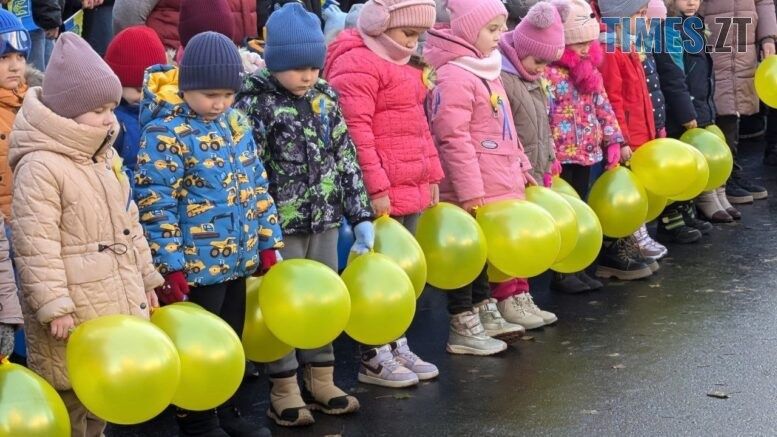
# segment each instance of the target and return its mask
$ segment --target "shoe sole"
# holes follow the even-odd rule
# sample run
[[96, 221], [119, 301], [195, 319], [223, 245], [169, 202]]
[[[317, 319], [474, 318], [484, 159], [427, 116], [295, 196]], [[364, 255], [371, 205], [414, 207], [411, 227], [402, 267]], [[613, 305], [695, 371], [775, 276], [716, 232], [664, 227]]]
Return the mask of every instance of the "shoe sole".
[[768, 192], [751, 192], [751, 194], [754, 200], [763, 200], [768, 198]]
[[439, 374], [439, 370], [437, 370], [433, 372], [421, 373], [416, 373], [417, 378], [418, 377], [419, 381], [425, 381], [435, 379]]
[[418, 384], [420, 377], [414, 380], [400, 381], [389, 381], [379, 378], [359, 373], [357, 378], [359, 382], [363, 383], [368, 384], [390, 388], [401, 388], [410, 387]]
[[547, 326], [555, 324], [558, 320], [558, 317], [553, 318], [555, 319], [544, 320], [544, 326]]
[[354, 413], [360, 410], [360, 405], [357, 400], [356, 403], [348, 406], [344, 408], [336, 409], [332, 409], [318, 403], [314, 402], [307, 405], [308, 409], [312, 411], [316, 411], [321, 412], [328, 415], [341, 415]]
[[277, 425], [285, 427], [299, 427], [312, 425], [316, 422], [312, 414], [308, 409], [307, 414], [304, 414], [304, 411], [300, 411], [300, 417], [294, 422], [285, 421], [275, 414], [275, 413], [271, 408], [267, 410], [267, 416], [274, 421]]
[[647, 278], [653, 274], [650, 268], [646, 267], [643, 269], [632, 271], [623, 271], [608, 267], [599, 266], [595, 273], [596, 276], [604, 279], [615, 278], [619, 280], [626, 281], [637, 280]]
[[649, 264], [648, 263], [648, 267], [651, 271], [651, 273], [656, 273], [659, 269], [660, 271], [660, 264], [659, 266], [658, 262], [653, 262]]
[[752, 204], [754, 201], [754, 197], [752, 196], [737, 197], [727, 196], [727, 198], [731, 204], [740, 204], [738, 205], [747, 204]]
[[504, 352], [507, 348], [506, 344], [498, 350], [485, 350], [477, 349], [465, 346], [455, 345], [446, 345], [446, 350], [448, 353], [462, 355], [484, 356], [488, 356], [495, 355], [499, 353]]
[[[500, 340], [508, 344], [511, 344], [518, 341], [525, 335], [524, 331], [507, 332], [499, 333], [495, 333], [491, 331], [486, 330], [486, 335], [493, 338]], [[524, 329], [527, 329], [524, 325]]]

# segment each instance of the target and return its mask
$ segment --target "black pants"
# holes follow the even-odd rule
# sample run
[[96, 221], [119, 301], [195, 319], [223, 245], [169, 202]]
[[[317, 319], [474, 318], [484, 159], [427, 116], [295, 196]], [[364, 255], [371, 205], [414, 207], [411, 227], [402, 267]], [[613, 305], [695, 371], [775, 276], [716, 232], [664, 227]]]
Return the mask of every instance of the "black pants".
[[770, 153], [777, 153], [777, 109], [773, 108], [768, 108], [767, 119], [767, 127], [765, 135], [765, 138], [767, 154]]
[[738, 115], [726, 115], [716, 117], [716, 123], [724, 134], [734, 159], [734, 167], [730, 178], [735, 179], [741, 177], [742, 168], [739, 162], [738, 154], [740, 119]]
[[584, 201], [587, 197], [590, 187], [591, 167], [575, 164], [562, 164], [562, 170], [561, 177], [574, 188]]
[[459, 314], [468, 311], [472, 311], [474, 305], [479, 303], [491, 297], [491, 292], [487, 274], [487, 267], [484, 268], [480, 275], [471, 283], [466, 286], [454, 291], [447, 292], [448, 300], [448, 310], [451, 315]]

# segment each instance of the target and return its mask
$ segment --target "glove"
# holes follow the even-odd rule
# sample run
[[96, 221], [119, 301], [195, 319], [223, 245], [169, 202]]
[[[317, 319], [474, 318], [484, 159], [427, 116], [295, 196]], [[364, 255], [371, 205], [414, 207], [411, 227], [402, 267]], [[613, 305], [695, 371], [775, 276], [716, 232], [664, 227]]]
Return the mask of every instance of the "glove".
[[547, 188], [550, 188], [552, 185], [552, 181], [553, 175], [550, 173], [545, 173], [543, 176], [543, 186]]
[[0, 323], [0, 357], [6, 357], [10, 356], [14, 349], [14, 344], [15, 338], [14, 334], [16, 329], [14, 325]]
[[658, 131], [657, 136], [659, 138], [665, 138], [667, 137], [667, 133], [666, 128], [663, 128]]
[[185, 276], [181, 271], [177, 271], [165, 275], [165, 282], [161, 287], [157, 287], [155, 290], [160, 301], [165, 304], [170, 304], [187, 300], [187, 297], [190, 290]]
[[562, 165], [559, 160], [554, 160], [552, 164], [551, 165], [551, 169], [550, 169], [552, 177], [553, 176], [557, 176], [561, 174], [562, 170]]
[[373, 249], [375, 236], [373, 223], [369, 221], [363, 221], [355, 226], [353, 230], [355, 238], [355, 242], [350, 251], [360, 255], [367, 253]]
[[614, 168], [619, 165], [621, 158], [621, 154], [620, 149], [622, 145], [615, 143], [611, 144], [607, 147], [607, 162], [606, 169], [610, 169]]
[[275, 265], [283, 260], [280, 254], [280, 252], [274, 249], [267, 249], [260, 252], [261, 265], [252, 276], [256, 277], [260, 277], [264, 275]]

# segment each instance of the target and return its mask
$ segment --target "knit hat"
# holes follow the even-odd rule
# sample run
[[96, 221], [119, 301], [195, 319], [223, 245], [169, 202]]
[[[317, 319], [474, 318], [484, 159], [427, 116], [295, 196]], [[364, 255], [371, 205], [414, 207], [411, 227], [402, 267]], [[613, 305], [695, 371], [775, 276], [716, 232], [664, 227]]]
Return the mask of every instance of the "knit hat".
[[592, 8], [586, 0], [570, 0], [570, 9], [568, 18], [564, 24], [565, 44], [570, 45], [596, 40], [598, 39], [600, 32], [600, 27]]
[[656, 18], [661, 19], [667, 19], [667, 8], [664, 0], [650, 0], [647, 11], [647, 18], [650, 19]]
[[598, 3], [599, 8], [602, 17], [618, 17], [620, 18], [629, 17], [633, 15], [648, 4], [649, 0], [599, 0]]
[[286, 4], [278, 10], [271, 14], [266, 24], [266, 42], [264, 52], [266, 66], [271, 71], [278, 72], [301, 68], [310, 67], [322, 69], [326, 53], [326, 46], [319, 19], [315, 14], [306, 11], [300, 3], [295, 2]]
[[2, 35], [2, 51], [0, 55], [4, 55], [8, 53], [15, 52], [21, 53], [27, 58], [31, 47], [31, 42], [29, 34], [18, 17], [6, 9], [0, 8], [0, 35]]
[[232, 41], [234, 38], [234, 18], [228, 0], [181, 0], [178, 27], [179, 38], [183, 47], [186, 47], [192, 38], [197, 34], [208, 31], [216, 32], [226, 36]]
[[239, 91], [241, 84], [241, 77], [243, 70], [243, 64], [238, 50], [234, 43], [224, 35], [214, 32], [205, 32], [197, 35], [192, 38], [186, 48], [179, 67], [179, 87], [180, 91], [215, 89], [227, 89]]
[[450, 25], [452, 30], [455, 35], [474, 45], [478, 38], [479, 33], [483, 27], [496, 17], [502, 15], [507, 17], [508, 13], [504, 5], [501, 0], [448, 0], [448, 9], [450, 12]]
[[512, 33], [513, 40], [512, 44], [519, 58], [523, 59], [529, 55], [539, 59], [550, 61], [558, 60], [562, 55], [565, 47], [564, 30], [563, 22], [567, 19], [570, 10], [568, 0], [555, 0], [551, 3], [543, 1], [539, 2], [530, 8], [528, 12]]
[[436, 7], [434, 0], [369, 0], [364, 6], [360, 12], [357, 24], [358, 28], [368, 35], [376, 37], [390, 29], [405, 27], [411, 27], [428, 29], [435, 25]]
[[153, 65], [166, 63], [167, 59], [164, 46], [156, 32], [149, 27], [141, 25], [126, 28], [116, 35], [107, 48], [105, 56], [105, 61], [119, 78], [123, 87], [142, 87], [145, 69]]
[[42, 102], [52, 111], [65, 118], [72, 118], [96, 109], [108, 103], [119, 104], [122, 94], [122, 87], [118, 78], [110, 68], [90, 46], [86, 41], [76, 34], [71, 32], [65, 32], [59, 37], [54, 46], [42, 85]]

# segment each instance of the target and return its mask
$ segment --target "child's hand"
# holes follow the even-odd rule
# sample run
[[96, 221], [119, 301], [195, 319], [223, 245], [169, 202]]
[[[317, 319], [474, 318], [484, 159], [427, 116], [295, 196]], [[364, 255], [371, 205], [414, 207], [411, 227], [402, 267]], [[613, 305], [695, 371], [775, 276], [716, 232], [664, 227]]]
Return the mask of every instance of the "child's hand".
[[147, 302], [149, 306], [149, 310], [157, 308], [160, 306], [158, 298], [155, 291], [153, 290], [146, 292], [146, 294]]
[[762, 42], [762, 48], [761, 53], [762, 59], [764, 59], [770, 56], [775, 54], [775, 43], [773, 39], [767, 39]]
[[375, 216], [378, 217], [385, 215], [390, 215], [391, 208], [390, 199], [388, 195], [378, 198], [372, 200], [372, 205], [374, 212]]
[[694, 119], [687, 123], [683, 124], [683, 127], [687, 130], [693, 129], [698, 127], [697, 120]]
[[531, 175], [531, 173], [527, 171], [523, 173], [524, 178], [525, 182], [525, 186], [536, 186], [539, 184], [538, 183], [535, 178]]
[[71, 314], [69, 314], [55, 319], [50, 322], [51, 334], [55, 339], [63, 341], [67, 339], [70, 333], [75, 326], [75, 322]]
[[551, 175], [553, 176], [557, 176], [561, 174], [562, 170], [562, 165], [559, 160], [554, 160], [551, 166]]
[[438, 204], [439, 202], [439, 185], [437, 184], [430, 184], [429, 187], [431, 202], [430, 206], [434, 206]]
[[622, 146], [620, 150], [620, 162], [624, 164], [628, 163], [630, 160], [632, 156], [632, 151], [630, 147], [628, 146]]
[[367, 253], [373, 249], [375, 237], [374, 226], [371, 221], [363, 221], [355, 226], [353, 229], [355, 241], [350, 251], [360, 255]]
[[615, 167], [620, 163], [621, 159], [621, 148], [620, 144], [612, 144], [607, 147], [607, 163], [606, 168], [607, 170], [611, 169]]
[[481, 196], [481, 198], [471, 199], [462, 203], [461, 206], [464, 210], [470, 213], [474, 213], [475, 210], [479, 207], [483, 206], [484, 204], [484, 200]]

